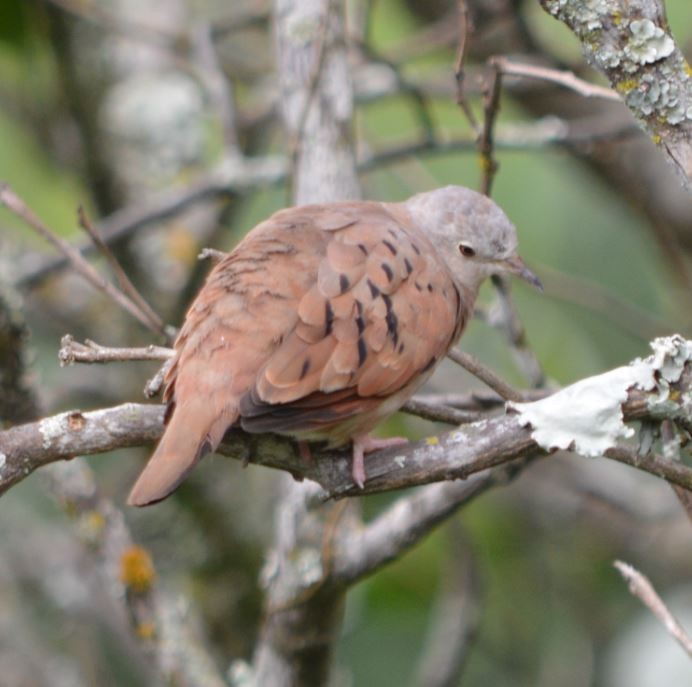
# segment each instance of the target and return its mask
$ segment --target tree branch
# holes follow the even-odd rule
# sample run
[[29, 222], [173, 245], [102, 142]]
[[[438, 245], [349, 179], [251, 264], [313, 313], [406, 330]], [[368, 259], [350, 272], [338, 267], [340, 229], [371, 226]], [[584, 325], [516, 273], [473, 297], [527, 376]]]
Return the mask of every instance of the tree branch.
[[[453, 479], [466, 479], [472, 475], [534, 453], [547, 453], [533, 437], [531, 427], [522, 425], [519, 414], [511, 414], [483, 419], [448, 432], [373, 454], [366, 463], [367, 480], [362, 491], [352, 482], [349, 450], [315, 450], [315, 460], [309, 466], [298, 456], [293, 440], [273, 435], [248, 435], [236, 429], [228, 432], [218, 452], [242, 461], [279, 469], [318, 483], [330, 497], [358, 496]], [[144, 445], [156, 441], [163, 432], [163, 406], [128, 403], [115, 407], [86, 412], [70, 411], [0, 432], [0, 495], [41, 466], [77, 455], [97, 454], [120, 448]], [[655, 387], [648, 391], [631, 389], [621, 407], [624, 421], [675, 419], [691, 412], [692, 366], [688, 363], [679, 382], [669, 388], [661, 400], [661, 388]], [[692, 491], [692, 467], [654, 454], [639, 456], [614, 447], [605, 452], [606, 457], [625, 463]], [[560, 393], [569, 395], [574, 386], [563, 389]], [[524, 409], [536, 404], [523, 404]]]
[[660, 0], [605, 0], [599, 3], [585, 3], [581, 0], [539, 0], [544, 9], [569, 27], [577, 36], [589, 61], [605, 75], [635, 117], [647, 131], [652, 139], [664, 152], [688, 188], [692, 180], [692, 79], [689, 75], [689, 66], [669, 32], [663, 4]]
[[644, 603], [664, 626], [667, 631], [678, 643], [692, 659], [692, 639], [687, 633], [670, 611], [655, 590], [648, 578], [630, 565], [621, 561], [615, 561], [614, 566], [627, 582], [630, 592]]

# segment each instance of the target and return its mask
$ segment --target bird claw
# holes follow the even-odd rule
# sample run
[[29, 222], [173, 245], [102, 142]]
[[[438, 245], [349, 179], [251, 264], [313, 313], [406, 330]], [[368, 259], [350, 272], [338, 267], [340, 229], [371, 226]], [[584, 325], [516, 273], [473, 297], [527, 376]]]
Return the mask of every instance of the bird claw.
[[363, 490], [366, 479], [364, 460], [364, 454], [391, 447], [403, 445], [408, 443], [408, 439], [400, 437], [376, 438], [368, 435], [353, 438], [352, 477], [357, 486]]

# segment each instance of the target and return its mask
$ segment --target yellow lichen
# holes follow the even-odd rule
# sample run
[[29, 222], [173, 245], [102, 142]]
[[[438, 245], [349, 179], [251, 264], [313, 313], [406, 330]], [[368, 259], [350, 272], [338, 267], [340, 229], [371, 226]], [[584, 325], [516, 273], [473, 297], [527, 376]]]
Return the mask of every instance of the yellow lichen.
[[152, 560], [147, 551], [143, 548], [139, 546], [132, 546], [125, 550], [120, 559], [120, 570], [119, 579], [126, 587], [135, 592], [140, 593], [144, 593], [150, 589], [155, 578], [155, 572]]
[[141, 638], [146, 640], [153, 639], [156, 633], [156, 629], [153, 622], [144, 622], [137, 625], [135, 629], [137, 636]]
[[658, 145], [661, 143], [662, 139], [662, 137], [658, 134], [654, 134], [651, 136], [651, 140], [655, 143], [654, 144]]
[[637, 81], [634, 79], [625, 79], [616, 83], [615, 88], [617, 92], [625, 94], [637, 87]]
[[439, 438], [435, 436], [431, 436], [426, 438], [426, 443], [431, 446], [440, 444], [439, 443]]

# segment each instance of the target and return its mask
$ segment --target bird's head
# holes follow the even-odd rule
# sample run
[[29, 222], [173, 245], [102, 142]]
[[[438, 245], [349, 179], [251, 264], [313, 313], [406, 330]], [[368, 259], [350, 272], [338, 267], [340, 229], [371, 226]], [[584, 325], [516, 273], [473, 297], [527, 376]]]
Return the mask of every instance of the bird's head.
[[538, 288], [543, 289], [540, 280], [524, 263], [518, 254], [516, 229], [499, 206], [489, 198], [468, 188], [457, 186], [448, 186], [438, 189], [418, 194], [408, 199], [405, 204], [414, 224], [425, 232], [448, 267], [455, 281], [476, 291], [484, 279], [493, 274], [508, 273], [518, 276]]

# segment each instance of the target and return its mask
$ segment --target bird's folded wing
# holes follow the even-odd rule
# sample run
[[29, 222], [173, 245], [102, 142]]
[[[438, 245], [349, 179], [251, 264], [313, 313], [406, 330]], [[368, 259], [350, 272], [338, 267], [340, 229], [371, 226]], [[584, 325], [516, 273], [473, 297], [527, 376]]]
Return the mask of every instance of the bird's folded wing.
[[[249, 431], [291, 431], [320, 429], [360, 413], [370, 412], [388, 398], [417, 383], [442, 358], [462, 327], [463, 300], [428, 239], [381, 204], [372, 203], [352, 211], [348, 205], [323, 213], [296, 209], [295, 228], [286, 238], [302, 256], [311, 255], [313, 276], [311, 284], [300, 283], [290, 327], [282, 328], [280, 340], [255, 375], [255, 379], [240, 399], [239, 410], [242, 426]], [[280, 279], [290, 282], [295, 276], [288, 267]], [[290, 219], [292, 211], [285, 211], [279, 215]], [[322, 241], [311, 236], [316, 229]], [[270, 229], [275, 235], [287, 230]]]

